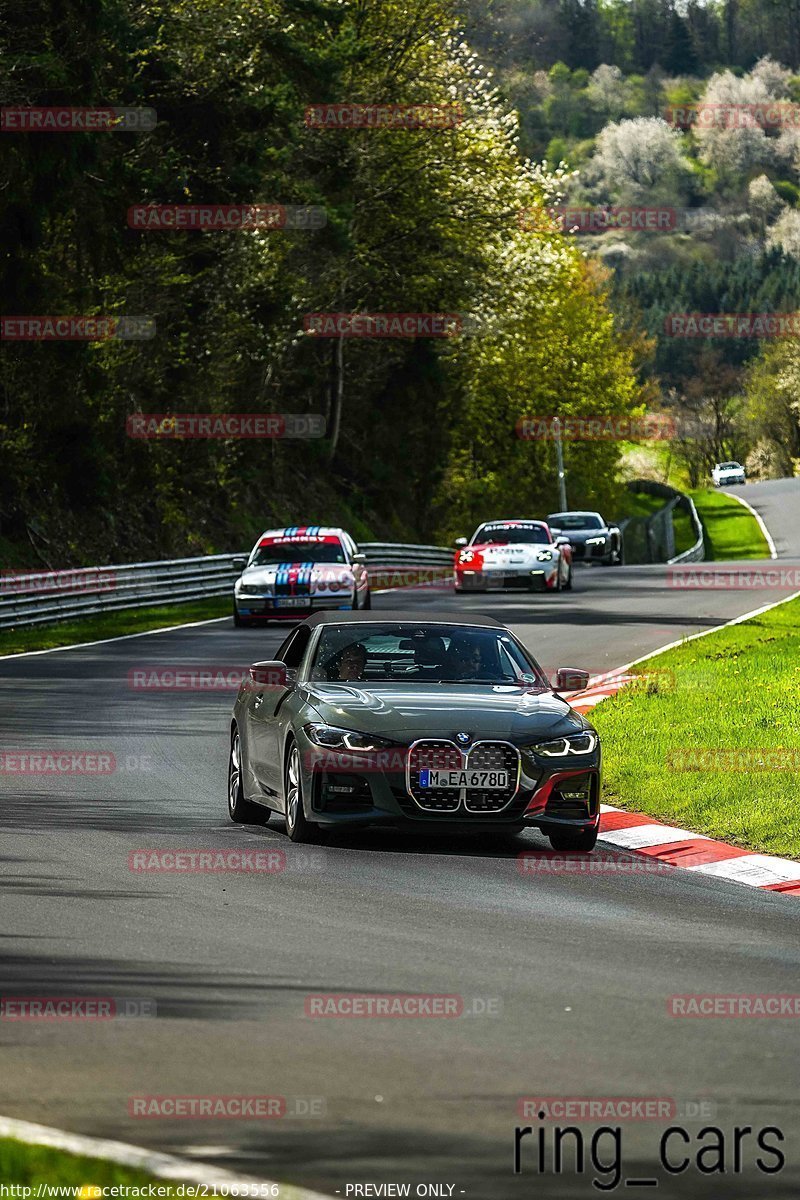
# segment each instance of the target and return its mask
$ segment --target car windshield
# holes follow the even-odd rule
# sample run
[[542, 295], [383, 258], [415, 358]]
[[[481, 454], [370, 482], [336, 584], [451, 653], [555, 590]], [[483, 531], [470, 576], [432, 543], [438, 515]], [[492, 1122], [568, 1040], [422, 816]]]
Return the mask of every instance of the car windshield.
[[253, 566], [278, 565], [297, 563], [322, 563], [345, 564], [346, 558], [340, 541], [320, 542], [294, 540], [290, 542], [260, 544], [256, 549], [248, 565]]
[[507, 545], [512, 544], [549, 544], [550, 540], [546, 529], [541, 525], [534, 525], [508, 522], [502, 523], [485, 524], [479, 528], [473, 537], [471, 544]]
[[544, 690], [550, 687], [539, 665], [527, 656], [506, 630], [430, 623], [375, 623], [371, 622], [324, 626], [316, 649], [310, 674], [313, 681], [339, 682], [384, 683], [392, 681], [419, 684], [467, 683], [504, 684]]
[[548, 520], [552, 527], [562, 530], [574, 531], [588, 529], [599, 529], [603, 528], [602, 520], [595, 514], [585, 513], [557, 513], [549, 515]]
[[725, 470], [741, 470], [741, 466], [739, 463], [731, 462], [720, 464], [718, 469]]

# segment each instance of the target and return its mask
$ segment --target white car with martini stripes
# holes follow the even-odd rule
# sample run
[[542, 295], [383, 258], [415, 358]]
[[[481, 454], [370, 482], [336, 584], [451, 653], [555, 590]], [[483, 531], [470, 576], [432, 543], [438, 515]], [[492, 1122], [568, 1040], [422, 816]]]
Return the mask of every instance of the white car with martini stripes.
[[340, 527], [298, 526], [264, 531], [247, 559], [235, 560], [235, 565], [244, 569], [234, 587], [233, 616], [235, 626], [263, 624], [270, 620], [300, 620], [316, 611], [370, 609], [371, 603], [368, 573], [364, 556], [351, 536]]

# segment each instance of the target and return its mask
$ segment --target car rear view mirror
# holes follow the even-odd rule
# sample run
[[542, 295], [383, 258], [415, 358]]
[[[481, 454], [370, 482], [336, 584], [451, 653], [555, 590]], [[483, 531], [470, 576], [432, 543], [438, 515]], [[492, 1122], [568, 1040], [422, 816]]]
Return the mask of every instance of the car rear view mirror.
[[571, 692], [584, 690], [588, 685], [590, 677], [589, 672], [574, 668], [564, 667], [558, 669], [553, 680], [553, 689], [558, 692]]
[[287, 668], [283, 662], [275, 660], [258, 662], [249, 667], [249, 677], [251, 685], [255, 685], [258, 689], [269, 690], [285, 690], [288, 686]]

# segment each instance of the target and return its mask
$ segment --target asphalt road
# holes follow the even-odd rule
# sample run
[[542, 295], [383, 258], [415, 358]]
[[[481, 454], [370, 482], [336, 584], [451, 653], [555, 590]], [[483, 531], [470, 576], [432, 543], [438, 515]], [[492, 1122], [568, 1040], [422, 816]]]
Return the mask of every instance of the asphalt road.
[[[512, 849], [368, 833], [343, 837], [312, 852], [287, 843], [280, 820], [265, 828], [231, 826], [224, 811], [229, 693], [136, 691], [129, 672], [152, 666], [240, 666], [270, 655], [282, 634], [272, 630], [237, 631], [227, 622], [0, 662], [2, 749], [111, 750], [119, 768], [109, 777], [7, 777], [1, 781], [0, 974], [3, 996], [137, 997], [158, 1009], [155, 1017], [85, 1023], [0, 1022], [0, 1113], [95, 1135], [114, 1137], [336, 1194], [356, 1182], [454, 1185], [453, 1197], [593, 1196], [592, 1178], [614, 1179], [592, 1167], [588, 1131], [583, 1175], [568, 1153], [561, 1174], [538, 1172], [532, 1137], [523, 1143], [522, 1175], [512, 1174], [514, 1127], [539, 1122], [517, 1116], [522, 1097], [653, 1097], [676, 1102], [692, 1163], [672, 1177], [656, 1165], [663, 1121], [623, 1122], [620, 1195], [654, 1190], [633, 1180], [656, 1179], [659, 1197], [789, 1198], [800, 1192], [797, 1025], [793, 1020], [679, 1019], [667, 1014], [671, 994], [791, 993], [799, 988], [798, 900], [694, 875], [520, 875], [518, 850], [546, 844], [531, 831]], [[581, 569], [571, 596], [460, 598], [426, 590], [406, 597], [415, 612], [457, 607], [506, 619], [548, 668], [567, 664], [600, 672], [781, 597], [781, 592], [670, 587], [664, 568]], [[305, 1016], [305, 996], [331, 992], [456, 994], [476, 1015], [445, 1019], [316, 1019]], [[288, 868], [277, 874], [141, 874], [128, 869], [132, 850], [154, 848], [284, 849]], [[282, 1095], [290, 1112], [276, 1121], [147, 1119], [128, 1115], [132, 1095]], [[742, 494], [766, 516], [781, 555], [800, 557], [800, 483], [751, 485]], [[760, 1152], [751, 1134], [743, 1140], [744, 1174], [733, 1172], [734, 1126], [782, 1129], [787, 1162], [781, 1174], [763, 1175], [751, 1166]], [[728, 1171], [703, 1175], [694, 1161], [705, 1124], [722, 1130]], [[375, 606], [397, 608], [397, 596], [384, 596]], [[602, 1142], [599, 1153], [608, 1168], [614, 1153]]]

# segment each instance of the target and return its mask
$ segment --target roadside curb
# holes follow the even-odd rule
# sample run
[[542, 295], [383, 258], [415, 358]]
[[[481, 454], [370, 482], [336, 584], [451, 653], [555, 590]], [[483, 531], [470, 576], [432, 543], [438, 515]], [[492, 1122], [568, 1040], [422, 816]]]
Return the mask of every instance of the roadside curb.
[[[646, 815], [616, 808], [610, 805], [601, 805], [600, 841], [625, 851], [643, 855], [667, 866], [680, 867], [694, 873], [762, 889], [800, 897], [800, 862], [744, 849], [689, 830], [673, 827]], [[610, 678], [601, 677], [584, 691], [576, 694], [570, 701], [576, 712], [583, 713], [624, 689], [636, 676], [620, 674]]]
[[212, 1165], [167, 1154], [122, 1142], [86, 1136], [17, 1119], [0, 1116], [0, 1137], [11, 1139], [31, 1145], [45, 1146], [78, 1156], [105, 1160], [148, 1173], [158, 1178], [209, 1188], [226, 1188], [229, 1195], [231, 1188], [243, 1188], [245, 1197], [253, 1186], [277, 1188], [276, 1195], [287, 1200], [331, 1200], [327, 1195], [253, 1176], [235, 1174]]

